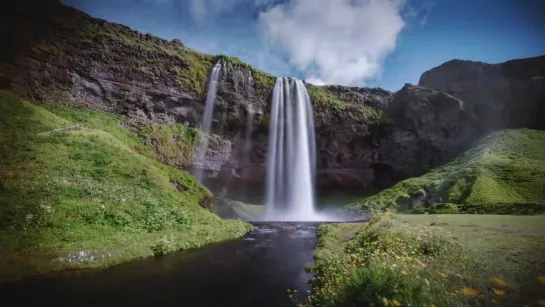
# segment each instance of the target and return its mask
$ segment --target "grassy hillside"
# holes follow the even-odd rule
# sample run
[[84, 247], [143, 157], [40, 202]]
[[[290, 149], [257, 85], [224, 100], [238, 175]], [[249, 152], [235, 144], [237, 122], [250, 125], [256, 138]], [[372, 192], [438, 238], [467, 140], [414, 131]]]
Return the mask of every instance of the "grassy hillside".
[[[516, 213], [525, 214], [545, 212], [545, 131], [521, 129], [519, 130], [507, 130], [493, 133], [482, 139], [478, 144], [461, 156], [447, 164], [432, 171], [420, 177], [405, 180], [386, 190], [367, 198], [351, 206], [359, 209], [372, 208], [379, 208], [418, 209], [422, 210], [433, 209], [434, 204], [443, 203], [462, 204], [457, 208], [462, 211], [481, 213]], [[435, 205], [439, 211], [443, 208], [450, 210], [454, 206], [444, 205]]]
[[211, 193], [186, 173], [155, 161], [153, 150], [145, 144], [142, 137], [123, 128], [123, 117], [97, 111], [72, 109], [59, 105], [37, 105], [22, 100], [8, 92], [0, 92], [0, 255], [1, 279], [65, 268], [99, 267], [133, 259], [194, 247], [240, 236], [249, 230], [250, 225], [236, 221], [223, 221], [197, 203], [211, 197]]
[[[308, 300], [301, 302], [303, 306], [462, 306], [543, 306], [545, 302], [545, 216], [455, 215], [400, 215], [382, 214], [374, 217], [369, 224], [329, 224], [320, 226], [318, 230], [318, 247], [316, 253], [316, 266], [311, 269], [317, 273], [310, 283], [314, 290]], [[297, 301], [297, 295], [291, 295]]]

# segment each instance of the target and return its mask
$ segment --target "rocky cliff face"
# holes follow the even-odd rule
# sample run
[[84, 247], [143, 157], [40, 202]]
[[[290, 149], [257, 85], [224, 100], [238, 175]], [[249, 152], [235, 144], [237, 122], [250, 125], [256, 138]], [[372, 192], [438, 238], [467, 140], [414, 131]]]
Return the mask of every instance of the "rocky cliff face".
[[419, 85], [446, 92], [461, 99], [474, 109], [476, 114], [486, 130], [526, 127], [540, 129], [545, 129], [545, 123], [542, 119], [545, 115], [545, 56], [515, 60], [499, 64], [489, 64], [478, 62], [455, 60], [447, 62], [423, 74], [420, 79]]
[[[230, 57], [200, 54], [186, 47], [179, 41], [166, 41], [148, 34], [139, 33], [124, 26], [93, 18], [53, 1], [42, 1], [40, 5], [27, 5], [36, 1], [25, 0], [13, 4], [5, 10], [8, 14], [0, 19], [0, 34], [4, 47], [0, 56], [0, 87], [11, 89], [39, 101], [64, 103], [119, 113], [125, 116], [124, 127], [141, 131], [170, 131], [159, 136], [142, 133], [145, 139], [163, 162], [189, 170], [197, 166], [204, 168], [209, 178], [207, 185], [217, 192], [236, 198], [251, 192], [262, 195], [266, 158], [270, 97], [275, 78]], [[361, 193], [371, 189], [388, 186], [402, 179], [419, 174], [453, 157], [480, 135], [481, 131], [473, 105], [445, 93], [417, 86], [407, 85], [397, 93], [376, 89], [335, 86], [318, 87], [308, 84], [307, 88], [313, 102], [318, 152], [318, 184], [320, 191], [345, 190]], [[203, 112], [207, 80], [211, 67], [220, 60], [223, 64], [219, 77], [217, 98], [208, 161], [191, 161], [195, 141], [168, 127], [198, 127]], [[253, 146], [248, 161], [242, 160], [248, 113], [254, 112]], [[424, 74], [420, 83], [427, 84], [435, 79]], [[444, 83], [429, 84], [437, 89]]]
[[388, 136], [381, 141], [381, 148], [382, 162], [396, 169], [402, 170], [407, 176], [425, 172], [431, 168], [451, 159], [463, 150], [481, 134], [481, 127], [472, 111], [468, 108], [464, 102], [448, 94], [427, 88], [406, 84], [400, 91], [396, 92], [388, 110], [394, 124], [389, 127]]

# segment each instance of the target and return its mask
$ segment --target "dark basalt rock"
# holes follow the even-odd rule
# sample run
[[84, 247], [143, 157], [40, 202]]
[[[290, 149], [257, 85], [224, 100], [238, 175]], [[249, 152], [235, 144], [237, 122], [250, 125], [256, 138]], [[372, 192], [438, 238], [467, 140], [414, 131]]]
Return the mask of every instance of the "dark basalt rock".
[[427, 88], [407, 84], [395, 94], [392, 102], [389, 107], [388, 112], [395, 124], [390, 127], [386, 137], [381, 140], [380, 147], [381, 164], [390, 166], [392, 170], [411, 176], [422, 173], [452, 158], [461, 152], [477, 138], [482, 134], [480, 125], [472, 111], [467, 109], [463, 101], [450, 95]]
[[545, 81], [545, 56], [514, 60], [498, 64], [488, 64], [479, 62], [456, 60], [447, 62], [422, 74], [419, 85], [436, 89], [450, 94], [459, 98], [475, 110], [477, 116], [486, 130], [495, 130], [505, 128], [518, 128], [523, 127], [539, 129], [545, 129]]

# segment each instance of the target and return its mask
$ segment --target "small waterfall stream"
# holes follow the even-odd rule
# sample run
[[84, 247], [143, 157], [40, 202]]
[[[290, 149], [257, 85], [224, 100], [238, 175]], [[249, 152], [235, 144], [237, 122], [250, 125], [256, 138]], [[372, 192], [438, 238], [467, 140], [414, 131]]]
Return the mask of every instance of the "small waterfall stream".
[[203, 173], [208, 147], [209, 140], [208, 138], [211, 131], [213, 115], [215, 104], [217, 89], [217, 81], [222, 67], [220, 59], [214, 67], [211, 73], [208, 86], [205, 106], [205, 110], [202, 121], [201, 131], [202, 135], [194, 159], [194, 163], [196, 167], [195, 172], [195, 176], [198, 181], [202, 183], [203, 177]]
[[243, 150], [243, 162], [244, 166], [246, 166], [250, 164], [250, 157], [252, 146], [252, 136], [255, 113], [251, 104], [249, 104], [247, 108], [247, 120], [246, 125], [245, 140]]
[[312, 107], [309, 95], [303, 82], [295, 79], [284, 78], [277, 78], [274, 88], [271, 109], [271, 118], [269, 130], [269, 142], [267, 156], [266, 199], [267, 213], [266, 219], [270, 220], [295, 221], [310, 221], [319, 219], [314, 208], [314, 181], [316, 157], [314, 127]]

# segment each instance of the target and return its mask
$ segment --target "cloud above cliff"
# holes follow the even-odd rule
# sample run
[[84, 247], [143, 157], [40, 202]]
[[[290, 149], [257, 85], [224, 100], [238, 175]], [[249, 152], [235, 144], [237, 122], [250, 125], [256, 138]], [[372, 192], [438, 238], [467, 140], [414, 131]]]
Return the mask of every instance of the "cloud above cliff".
[[396, 0], [293, 0], [287, 3], [277, 5], [259, 14], [258, 20], [265, 43], [279, 49], [287, 54], [290, 64], [300, 70], [308, 81], [315, 84], [329, 84], [360, 85], [364, 79], [376, 77], [385, 58], [394, 50], [397, 38], [406, 24], [402, 16], [404, 1]]
[[543, 38], [544, 20], [541, 15], [545, 2], [532, 0], [506, 0], [500, 5], [490, 6], [487, 1], [389, 0], [115, 0], [59, 0], [64, 3], [85, 11], [92, 16], [127, 25], [143, 33], [150, 33], [168, 39], [180, 38], [185, 45], [201, 52], [234, 56], [255, 67], [277, 76], [290, 76], [318, 83], [329, 83], [378, 86], [397, 91], [407, 82], [416, 83], [423, 72], [446, 61], [457, 58], [495, 63], [517, 58], [537, 56], [545, 53], [545, 42]]

